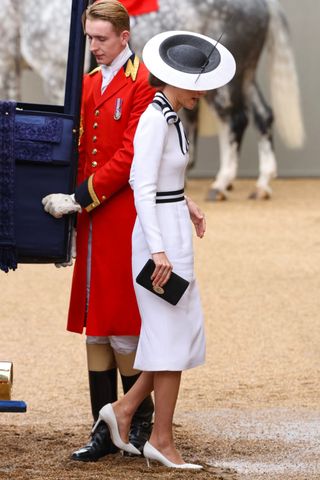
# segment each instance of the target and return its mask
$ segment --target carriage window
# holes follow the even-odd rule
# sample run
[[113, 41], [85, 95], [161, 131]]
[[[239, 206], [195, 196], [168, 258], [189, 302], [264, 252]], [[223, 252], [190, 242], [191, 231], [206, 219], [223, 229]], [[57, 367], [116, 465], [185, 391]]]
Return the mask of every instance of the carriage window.
[[71, 17], [71, 0], [65, 0], [61, 2], [41, 2], [41, 8], [26, 8], [27, 2], [20, 2], [20, 16], [16, 14], [10, 2], [6, 2], [0, 11], [1, 34], [2, 40], [0, 44], [0, 99], [9, 99], [29, 103], [53, 105], [64, 105], [70, 23]]

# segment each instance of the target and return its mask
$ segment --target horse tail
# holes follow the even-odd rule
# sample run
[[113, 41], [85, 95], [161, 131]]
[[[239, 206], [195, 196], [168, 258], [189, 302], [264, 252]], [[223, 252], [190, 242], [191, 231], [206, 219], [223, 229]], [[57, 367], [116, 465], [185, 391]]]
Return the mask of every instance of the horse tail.
[[270, 14], [269, 30], [268, 35], [269, 69], [271, 85], [271, 99], [275, 117], [275, 123], [281, 137], [287, 146], [291, 148], [301, 148], [304, 142], [305, 134], [301, 107], [299, 86], [294, 56], [291, 46], [288, 24], [283, 10], [278, 0], [267, 0]]

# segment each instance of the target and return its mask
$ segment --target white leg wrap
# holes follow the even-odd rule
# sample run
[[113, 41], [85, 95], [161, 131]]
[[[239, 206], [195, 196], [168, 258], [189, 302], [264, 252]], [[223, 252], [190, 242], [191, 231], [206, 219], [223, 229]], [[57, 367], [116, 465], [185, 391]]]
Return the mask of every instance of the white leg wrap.
[[228, 123], [223, 123], [220, 130], [219, 134], [220, 156], [220, 167], [215, 181], [212, 185], [212, 188], [217, 189], [220, 191], [225, 191], [235, 178], [237, 173], [238, 163], [238, 155], [237, 146], [236, 142], [231, 140], [230, 129]]
[[276, 177], [277, 173], [277, 166], [275, 157], [271, 142], [269, 140], [267, 137], [263, 136], [259, 141], [259, 160], [260, 172], [259, 177], [257, 181], [257, 188], [263, 189], [269, 193], [271, 193], [271, 189], [269, 183], [272, 178]]

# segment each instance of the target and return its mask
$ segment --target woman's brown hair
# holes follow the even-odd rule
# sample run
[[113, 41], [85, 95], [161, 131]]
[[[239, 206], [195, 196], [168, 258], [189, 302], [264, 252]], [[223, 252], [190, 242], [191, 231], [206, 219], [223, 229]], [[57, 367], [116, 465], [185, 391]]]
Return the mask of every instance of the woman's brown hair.
[[154, 87], [155, 88], [164, 88], [167, 84], [161, 80], [159, 79], [151, 73], [149, 73], [149, 79], [148, 79], [150, 86]]

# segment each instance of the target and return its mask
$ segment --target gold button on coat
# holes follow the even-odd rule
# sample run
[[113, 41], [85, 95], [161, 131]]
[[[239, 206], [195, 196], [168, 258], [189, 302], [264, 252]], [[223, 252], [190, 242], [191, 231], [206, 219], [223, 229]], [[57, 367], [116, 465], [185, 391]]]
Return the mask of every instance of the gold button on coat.
[[96, 110], [95, 111], [95, 116], [99, 116], [99, 112], [100, 113], [98, 109]]
[[93, 142], [96, 142], [97, 140], [97, 136], [93, 136], [93, 139], [92, 137]]
[[93, 161], [91, 165], [93, 166], [91, 167], [95, 167], [99, 164], [95, 161]]
[[98, 124], [96, 121], [93, 125], [94, 130], [95, 129], [98, 128]]
[[95, 147], [92, 151], [92, 154], [95, 155], [97, 154], [97, 150]]

